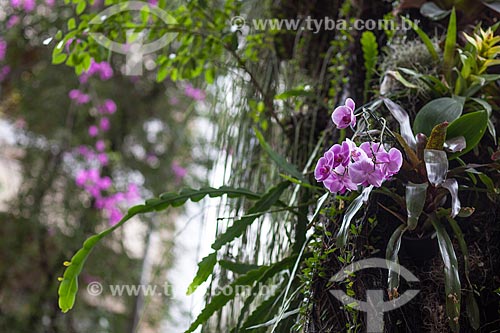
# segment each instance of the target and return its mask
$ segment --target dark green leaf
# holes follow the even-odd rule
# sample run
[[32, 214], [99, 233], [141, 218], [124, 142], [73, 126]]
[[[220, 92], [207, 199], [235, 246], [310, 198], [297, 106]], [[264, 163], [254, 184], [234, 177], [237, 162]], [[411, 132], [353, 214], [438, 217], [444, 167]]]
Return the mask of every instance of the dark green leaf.
[[427, 49], [435, 62], [436, 61], [440, 58], [439, 57], [436, 50], [429, 37], [419, 26], [410, 20], [404, 17], [402, 17], [403, 20], [412, 27], [412, 28], [418, 35], [427, 48]]
[[414, 133], [423, 133], [428, 137], [431, 133], [432, 129], [437, 125], [444, 122], [452, 122], [461, 116], [463, 110], [465, 98], [457, 98], [442, 97], [444, 98], [435, 99], [424, 105], [416, 115], [413, 127]]
[[455, 252], [451, 241], [448, 234], [442, 224], [435, 217], [431, 217], [431, 221], [436, 231], [437, 235], [440, 252], [444, 264], [445, 282], [446, 311], [448, 318], [448, 322], [453, 332], [460, 332], [459, 320], [460, 314], [461, 287], [458, 264]]
[[456, 17], [455, 8], [453, 8], [451, 13], [446, 36], [444, 52], [443, 59], [443, 70], [448, 82], [451, 82], [451, 72], [454, 65], [456, 42], [457, 29], [456, 24]]
[[466, 114], [457, 119], [448, 126], [446, 139], [451, 139], [462, 135], [466, 141], [466, 148], [462, 151], [450, 154], [448, 159], [453, 159], [466, 153], [473, 149], [479, 142], [483, 136], [486, 130], [488, 121], [488, 116], [486, 111], [479, 111]]
[[217, 262], [217, 254], [218, 253], [214, 252], [203, 258], [201, 262], [198, 265], [198, 270], [195, 277], [189, 286], [187, 291], [187, 295], [192, 294], [197, 288], [200, 285], [207, 280], [207, 279], [213, 272], [214, 267]]
[[401, 244], [401, 239], [404, 233], [408, 228], [408, 227], [404, 225], [400, 225], [394, 232], [391, 237], [387, 245], [386, 254], [386, 260], [390, 261], [388, 269], [388, 286], [389, 292], [393, 292], [395, 290], [399, 287], [399, 276], [400, 272], [390, 263], [399, 263], [399, 259], [398, 256]]

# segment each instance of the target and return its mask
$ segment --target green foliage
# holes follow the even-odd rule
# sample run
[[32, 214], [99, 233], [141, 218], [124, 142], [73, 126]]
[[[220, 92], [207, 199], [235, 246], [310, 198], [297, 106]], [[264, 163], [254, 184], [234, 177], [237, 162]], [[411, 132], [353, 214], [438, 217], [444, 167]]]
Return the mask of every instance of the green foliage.
[[453, 8], [450, 16], [445, 43], [443, 63], [443, 70], [447, 78], [449, 83], [451, 83], [451, 71], [454, 65], [455, 60], [456, 40], [457, 31], [456, 22], [456, 17], [455, 8]]
[[449, 325], [453, 332], [459, 332], [460, 330], [459, 322], [461, 297], [461, 285], [459, 275], [458, 261], [451, 241], [448, 234], [441, 223], [435, 217], [431, 217], [431, 221], [437, 233], [439, 248], [442, 259], [444, 264], [445, 282], [446, 312]]
[[435, 48], [431, 40], [427, 34], [416, 24], [412, 21], [404, 17], [402, 17], [403, 20], [412, 27], [412, 28], [418, 35], [427, 48], [433, 59], [436, 61], [440, 58], [439, 57]]
[[433, 128], [437, 125], [444, 122], [452, 122], [461, 116], [464, 106], [465, 98], [457, 97], [451, 98], [447, 97], [443, 97], [431, 101], [422, 107], [422, 108], [417, 114], [414, 121], [413, 128], [414, 133], [423, 133], [428, 136], [430, 135]]
[[284, 259], [271, 265], [260, 266], [259, 268], [250, 271], [245, 274], [240, 276], [232, 283], [223, 289], [228, 292], [219, 293], [211, 299], [211, 300], [193, 322], [189, 328], [185, 333], [193, 332], [197, 327], [208, 320], [214, 313], [220, 309], [237, 295], [237, 291], [243, 286], [251, 286], [260, 282], [264, 283], [267, 280], [284, 270], [289, 269], [295, 262], [296, 256], [292, 256]]
[[[136, 215], [154, 211], [164, 210], [170, 206], [175, 207], [182, 205], [189, 199], [195, 202], [200, 200], [207, 195], [211, 197], [218, 197], [226, 194], [230, 197], [245, 197], [254, 200], [261, 197], [259, 195], [246, 190], [227, 187], [222, 187], [218, 189], [210, 188], [204, 188], [199, 190], [189, 189], [185, 189], [178, 194], [174, 193], [167, 193], [163, 194], [158, 198], [147, 200], [144, 204], [135, 206], [129, 209], [127, 213], [118, 224], [100, 233], [89, 238], [84, 242], [83, 246], [71, 259], [68, 267], [65, 271], [60, 284], [58, 292], [59, 298], [59, 306], [63, 312], [67, 312], [73, 307], [78, 289], [78, 278], [89, 255], [94, 246], [102, 239], [124, 224], [126, 222]], [[207, 274], [202, 269], [200, 274]], [[207, 266], [203, 265], [204, 269]]]
[[462, 116], [454, 121], [448, 126], [446, 138], [451, 139], [462, 135], [466, 141], [466, 148], [462, 151], [453, 153], [449, 155], [449, 159], [454, 159], [465, 154], [478, 145], [486, 130], [488, 122], [488, 116], [486, 111], [476, 111], [478, 112], [469, 113]]
[[378, 44], [375, 36], [373, 32], [369, 31], [365, 31], [362, 35], [360, 40], [362, 48], [364, 61], [364, 65], [366, 74], [365, 78], [364, 95], [364, 101], [367, 102], [368, 93], [373, 75], [376, 71], [376, 67], [378, 60]]
[[189, 286], [187, 291], [187, 295], [192, 294], [197, 288], [200, 285], [207, 280], [207, 279], [212, 273], [215, 266], [217, 262], [217, 253], [213, 252], [204, 258], [198, 264], [198, 270], [194, 279]]

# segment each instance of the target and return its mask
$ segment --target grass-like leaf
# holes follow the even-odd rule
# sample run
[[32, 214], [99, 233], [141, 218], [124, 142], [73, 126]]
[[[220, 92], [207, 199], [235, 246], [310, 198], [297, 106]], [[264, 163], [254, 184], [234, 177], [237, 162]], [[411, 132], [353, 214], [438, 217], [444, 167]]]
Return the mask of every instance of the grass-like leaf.
[[444, 265], [445, 283], [446, 309], [449, 325], [453, 332], [460, 332], [459, 318], [460, 316], [461, 292], [461, 285], [459, 275], [458, 261], [450, 238], [443, 225], [439, 222], [435, 216], [431, 216], [430, 219], [437, 233], [439, 248]]
[[453, 8], [451, 13], [446, 36], [444, 52], [443, 61], [443, 69], [448, 82], [451, 83], [451, 74], [454, 63], [455, 56], [456, 42], [457, 31], [456, 22], [456, 15], [455, 8]]
[[[404, 233], [408, 228], [408, 227], [404, 225], [400, 225], [393, 233], [387, 245], [386, 254], [386, 259], [392, 263], [399, 263], [399, 260], [398, 256], [401, 244], [401, 239]], [[399, 276], [400, 272], [394, 267], [396, 265], [389, 264], [388, 270], [388, 288], [390, 293], [396, 290], [399, 286]]]
[[431, 40], [427, 34], [416, 24], [412, 21], [408, 19], [405, 17], [401, 17], [406, 23], [410, 25], [412, 29], [416, 32], [426, 47], [435, 62], [436, 61], [440, 58], [439, 57], [435, 48]]

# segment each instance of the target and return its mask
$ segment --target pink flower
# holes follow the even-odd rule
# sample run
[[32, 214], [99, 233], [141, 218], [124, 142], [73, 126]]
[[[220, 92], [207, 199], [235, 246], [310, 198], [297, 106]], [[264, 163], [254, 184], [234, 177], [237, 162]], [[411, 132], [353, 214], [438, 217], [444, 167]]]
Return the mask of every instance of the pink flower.
[[91, 125], [88, 129], [88, 133], [90, 137], [96, 137], [98, 135], [99, 131], [98, 127], [94, 125]]
[[0, 61], [3, 61], [5, 59], [7, 48], [7, 42], [4, 40], [0, 38]]
[[9, 74], [11, 69], [10, 66], [6, 65], [0, 69], [0, 82], [2, 82], [6, 79]]
[[117, 108], [116, 104], [113, 100], [109, 99], [106, 99], [103, 104], [103, 105], [100, 106], [99, 111], [103, 114], [107, 113], [108, 114], [113, 114], [116, 112]]
[[337, 107], [334, 111], [332, 115], [332, 119], [336, 126], [340, 129], [346, 128], [350, 126], [354, 126], [356, 123], [356, 118], [354, 114], [355, 106], [355, 102], [350, 98], [346, 98], [345, 105]]
[[34, 10], [36, 6], [36, 4], [35, 0], [24, 0], [23, 6], [26, 12], [30, 12]]
[[23, 2], [23, 0], [11, 0], [10, 2], [12, 7], [16, 8], [20, 8], [22, 6]]
[[101, 119], [99, 125], [100, 129], [105, 132], [109, 130], [110, 128], [110, 122], [108, 118], [104, 117], [102, 118]]
[[100, 164], [104, 166], [108, 164], [108, 158], [107, 154], [103, 153], [99, 153], [97, 156], [97, 158]]
[[171, 168], [177, 179], [179, 180], [185, 177], [187, 173], [187, 170], [184, 168], [180, 166], [178, 162], [174, 161], [171, 166]]
[[349, 166], [349, 173], [353, 182], [360, 184], [364, 186], [373, 185], [376, 187], [380, 187], [385, 178], [385, 175], [380, 165], [376, 165], [373, 161], [367, 158], [362, 158]]
[[12, 15], [8, 20], [6, 24], [6, 27], [9, 29], [13, 27], [19, 23], [20, 21], [20, 19], [18, 15]]
[[96, 143], [96, 150], [100, 152], [104, 151], [106, 146], [104, 141], [102, 140], [98, 140]]
[[204, 91], [200, 89], [194, 88], [191, 84], [187, 84], [185, 88], [185, 95], [197, 101], [202, 101], [204, 100], [206, 96]]
[[357, 190], [357, 185], [352, 181], [347, 168], [339, 164], [339, 166], [335, 168], [328, 178], [324, 182], [325, 187], [331, 192], [343, 194], [347, 189], [352, 190]]
[[334, 155], [331, 151], [327, 151], [324, 155], [324, 156], [320, 158], [316, 166], [314, 174], [317, 181], [322, 182], [326, 180], [330, 175], [333, 168], [333, 165]]

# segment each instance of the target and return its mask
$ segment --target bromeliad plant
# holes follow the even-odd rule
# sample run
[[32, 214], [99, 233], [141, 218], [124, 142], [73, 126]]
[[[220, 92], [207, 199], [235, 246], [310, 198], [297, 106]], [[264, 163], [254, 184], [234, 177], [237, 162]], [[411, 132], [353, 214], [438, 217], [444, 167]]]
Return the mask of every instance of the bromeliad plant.
[[[403, 211], [382, 206], [402, 222], [394, 231], [388, 242], [386, 250], [386, 258], [393, 262], [398, 262], [398, 255], [403, 235], [408, 232], [418, 236], [436, 236], [444, 266], [446, 299], [446, 310], [450, 327], [454, 332], [458, 333], [462, 294], [457, 257], [448, 230], [449, 228], [457, 238], [465, 263], [467, 311], [471, 326], [477, 329], [479, 325], [478, 310], [469, 276], [467, 245], [455, 217], [459, 216], [466, 217], [471, 215], [475, 209], [468, 207], [462, 209], [458, 194], [458, 176], [466, 171], [481, 174], [477, 169], [481, 165], [463, 165], [449, 170], [449, 160], [456, 159], [476, 146], [485, 132], [487, 117], [486, 111], [480, 111], [463, 115], [450, 123], [440, 120], [438, 115], [428, 112], [422, 116], [426, 126], [431, 128], [430, 133], [414, 133], [410, 124], [408, 113], [401, 107], [389, 99], [383, 98], [374, 102], [356, 114], [354, 102], [348, 98], [344, 106], [337, 107], [332, 116], [332, 120], [338, 128], [353, 127], [358, 124], [352, 140], [347, 139], [340, 144], [335, 144], [319, 159], [315, 171], [315, 179], [322, 183], [330, 192], [342, 194], [348, 190], [354, 191], [363, 186], [362, 194], [355, 199], [347, 209], [337, 235], [337, 246], [342, 249], [346, 245], [350, 223], [357, 211], [361, 209], [363, 201], [367, 201], [372, 190], [379, 187], [378, 193], [387, 194], [395, 203], [394, 207], [403, 207]], [[399, 122], [400, 134], [394, 132], [387, 128], [385, 119], [379, 117], [374, 113], [383, 103], [393, 117]], [[389, 267], [388, 290], [390, 299], [398, 297], [398, 273]], [[391, 183], [404, 185], [405, 193], [398, 194], [396, 188]], [[381, 130], [372, 127], [370, 120], [375, 120], [374, 124], [382, 126]], [[377, 142], [372, 138], [376, 134], [380, 134]], [[385, 180], [390, 180], [387, 186], [381, 187]], [[354, 141], [362, 141], [358, 148]], [[391, 141], [395, 147], [389, 147]], [[362, 140], [367, 136], [369, 141]], [[451, 199], [447, 205], [449, 194]]]

